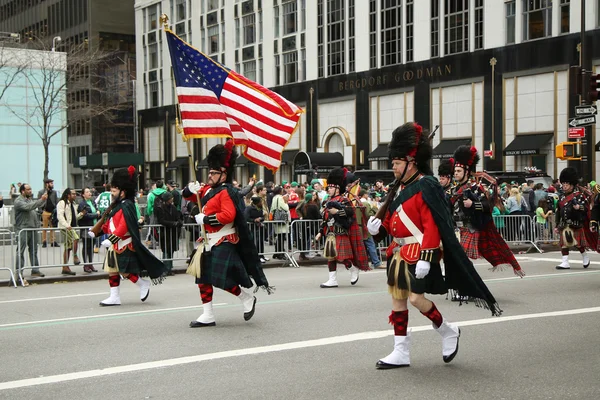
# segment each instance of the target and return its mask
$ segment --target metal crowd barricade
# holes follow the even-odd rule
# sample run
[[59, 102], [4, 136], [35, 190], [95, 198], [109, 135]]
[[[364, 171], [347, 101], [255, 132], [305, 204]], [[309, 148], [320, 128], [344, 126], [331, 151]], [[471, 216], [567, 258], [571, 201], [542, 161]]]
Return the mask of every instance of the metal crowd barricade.
[[324, 239], [323, 237], [319, 242], [315, 241], [315, 237], [320, 231], [320, 227], [322, 223], [322, 219], [316, 220], [308, 220], [300, 219], [292, 222], [290, 227], [292, 238], [296, 241], [295, 251], [292, 247], [292, 257], [296, 254], [302, 254], [306, 255], [312, 252], [318, 254], [323, 251]]
[[0, 229], [0, 258], [1, 262], [0, 266], [0, 270], [4, 270], [8, 271], [10, 276], [10, 280], [9, 284], [12, 283], [16, 289], [17, 287], [17, 283], [15, 277], [14, 270], [14, 257], [15, 253], [14, 244], [14, 233], [7, 229]]
[[272, 221], [265, 221], [259, 224], [257, 223], [247, 223], [250, 234], [257, 248], [259, 255], [263, 257], [270, 255], [273, 258], [278, 258], [282, 260], [288, 260], [292, 267], [300, 268], [293, 256], [293, 252], [294, 234], [291, 229], [290, 222]]
[[528, 215], [502, 215], [500, 216], [494, 216], [493, 219], [497, 229], [507, 244], [512, 245], [529, 245], [527, 252], [533, 248], [534, 248], [541, 253], [542, 251], [538, 246], [537, 229], [536, 231], [535, 220]]

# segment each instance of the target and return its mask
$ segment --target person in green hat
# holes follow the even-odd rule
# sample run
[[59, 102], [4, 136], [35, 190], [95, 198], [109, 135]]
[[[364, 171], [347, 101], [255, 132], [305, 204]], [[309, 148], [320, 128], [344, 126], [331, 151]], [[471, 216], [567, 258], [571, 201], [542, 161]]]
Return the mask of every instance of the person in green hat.
[[289, 183], [288, 182], [287, 180], [283, 180], [282, 182], [282, 186], [284, 186]]
[[291, 182], [291, 187], [294, 188], [298, 187], [298, 183], [294, 181]]

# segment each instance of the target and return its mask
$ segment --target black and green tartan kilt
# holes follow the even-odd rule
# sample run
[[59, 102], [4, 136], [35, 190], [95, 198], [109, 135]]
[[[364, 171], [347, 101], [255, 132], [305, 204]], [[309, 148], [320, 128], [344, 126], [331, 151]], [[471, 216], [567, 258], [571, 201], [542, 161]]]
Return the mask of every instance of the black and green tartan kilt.
[[[405, 268], [408, 265], [408, 269], [410, 273], [410, 292], [418, 294], [423, 294], [427, 293], [432, 294], [446, 294], [448, 290], [439, 263], [430, 263], [430, 270], [427, 276], [422, 279], [415, 279], [415, 274], [416, 264], [410, 265], [403, 260], [400, 267], [401, 269], [398, 275], [397, 285], [401, 289], [409, 290], [406, 280]], [[387, 273], [389, 278], [390, 266], [393, 257], [389, 257], [387, 261]]]
[[229, 289], [235, 286], [239, 285], [245, 288], [251, 288], [253, 284], [247, 272], [236, 248], [236, 246], [228, 242], [224, 242], [216, 246], [212, 247], [211, 251], [203, 255], [201, 274], [201, 278], [196, 278], [196, 284], [209, 284], [221, 289]]
[[136, 274], [141, 275], [141, 269], [137, 258], [135, 252], [128, 249], [125, 249], [121, 254], [115, 253], [119, 270], [119, 272], [124, 273]]

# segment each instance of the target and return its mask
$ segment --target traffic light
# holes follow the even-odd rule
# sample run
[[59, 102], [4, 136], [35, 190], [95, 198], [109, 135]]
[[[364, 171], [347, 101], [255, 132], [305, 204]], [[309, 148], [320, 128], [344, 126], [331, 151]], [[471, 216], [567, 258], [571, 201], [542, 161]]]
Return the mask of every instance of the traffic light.
[[598, 100], [600, 96], [599, 97], [600, 83], [600, 74], [592, 74], [591, 76], [590, 74], [589, 85], [589, 100], [590, 102], [594, 102]]
[[555, 151], [556, 158], [563, 160], [581, 160], [581, 150], [580, 148], [581, 142], [562, 142], [556, 146]]
[[571, 91], [571, 95], [579, 96], [583, 94], [582, 87], [582, 68], [579, 66], [571, 66], [569, 72], [569, 87]]

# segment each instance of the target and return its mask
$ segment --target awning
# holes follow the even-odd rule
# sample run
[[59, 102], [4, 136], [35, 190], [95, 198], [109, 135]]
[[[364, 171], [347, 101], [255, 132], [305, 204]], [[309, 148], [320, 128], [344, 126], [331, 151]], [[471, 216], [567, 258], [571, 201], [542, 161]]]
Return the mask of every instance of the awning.
[[243, 155], [241, 155], [237, 157], [237, 158], [234, 165], [236, 167], [242, 167], [246, 166], [246, 165], [251, 162]]
[[600, 142], [598, 142], [595, 146], [595, 151], [598, 152], [600, 151]]
[[207, 169], [208, 167], [207, 158], [204, 158], [203, 160], [198, 163], [197, 168], [198, 169]]
[[342, 154], [338, 152], [332, 153], [323, 153], [299, 151], [294, 158], [294, 174], [308, 174], [316, 172], [319, 173], [327, 173], [338, 167], [342, 167], [344, 162]]
[[188, 161], [188, 157], [178, 157], [173, 161], [169, 163], [166, 169], [168, 171], [176, 170], [181, 167], [187, 165]]
[[389, 159], [388, 152], [388, 144], [386, 143], [382, 143], [384, 144], [379, 144], [375, 150], [368, 154], [367, 159], [370, 161], [386, 161]]
[[433, 149], [432, 159], [448, 159], [453, 157], [455, 151], [459, 146], [466, 145], [470, 145], [472, 141], [472, 138], [460, 138], [456, 139], [447, 139], [441, 140], [439, 144]]
[[542, 134], [516, 135], [513, 141], [502, 151], [505, 156], [532, 155], [540, 154], [540, 148], [546, 144], [553, 137], [553, 133], [544, 133]]
[[298, 150], [284, 150], [282, 154], [281, 163], [281, 165], [289, 165], [293, 163], [294, 158], [298, 152]]

